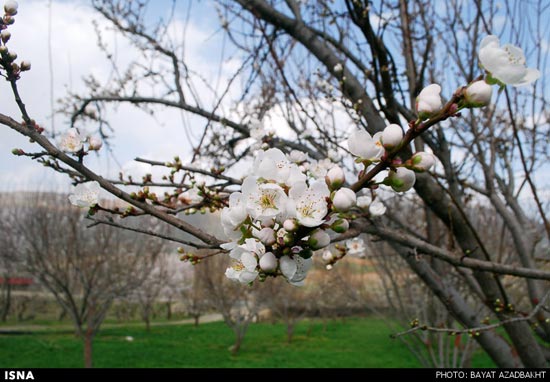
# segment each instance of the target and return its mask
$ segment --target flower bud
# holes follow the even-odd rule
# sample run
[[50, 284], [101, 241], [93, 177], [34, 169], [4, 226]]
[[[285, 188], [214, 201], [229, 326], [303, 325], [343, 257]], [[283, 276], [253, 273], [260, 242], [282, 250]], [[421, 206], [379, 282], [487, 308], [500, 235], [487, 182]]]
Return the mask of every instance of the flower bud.
[[288, 219], [284, 221], [283, 226], [284, 229], [289, 232], [293, 232], [297, 230], [299, 226], [297, 220], [295, 219]]
[[309, 236], [308, 243], [312, 249], [320, 249], [325, 247], [329, 245], [331, 240], [329, 235], [323, 230], [319, 229], [317, 229]]
[[338, 233], [342, 233], [346, 232], [349, 228], [349, 222], [345, 219], [338, 219], [332, 224], [330, 228], [334, 231]]
[[4, 43], [8, 42], [11, 36], [11, 32], [7, 30], [2, 30], [0, 33], [0, 37], [3, 43], [4, 41]]
[[394, 171], [390, 171], [388, 178], [389, 184], [395, 191], [399, 192], [403, 192], [407, 191], [413, 187], [415, 183], [416, 177], [414, 171], [408, 169], [404, 167], [399, 167]]
[[330, 261], [334, 260], [334, 256], [332, 252], [328, 249], [323, 252], [322, 257], [323, 261], [328, 262], [332, 262]]
[[17, 53], [13, 51], [9, 51], [8, 54], [8, 58], [13, 61], [14, 60], [17, 58]]
[[356, 195], [354, 191], [348, 188], [340, 188], [335, 194], [333, 198], [333, 206], [335, 210], [344, 212], [348, 210], [353, 207], [356, 203]]
[[267, 273], [271, 273], [275, 271], [277, 269], [278, 263], [276, 256], [271, 252], [267, 252], [261, 257], [259, 261], [259, 265], [262, 270]]
[[273, 245], [276, 241], [276, 233], [273, 229], [269, 227], [265, 227], [260, 230], [256, 235], [257, 238], [265, 245]]
[[493, 88], [483, 80], [472, 82], [464, 91], [464, 96], [466, 103], [466, 107], [483, 107], [489, 105], [491, 101]]
[[435, 163], [435, 159], [434, 155], [429, 153], [423, 152], [416, 152], [411, 159], [411, 161], [414, 170], [423, 171], [428, 171]]
[[27, 71], [31, 69], [31, 65], [30, 61], [24, 60], [23, 60], [20, 65], [21, 72], [22, 71]]
[[431, 84], [424, 88], [416, 98], [416, 109], [418, 114], [420, 118], [424, 119], [429, 117], [439, 111], [442, 107], [442, 101], [440, 96], [441, 88], [438, 84]]
[[333, 69], [335, 73], [339, 73], [343, 72], [343, 65], [341, 63], [337, 63], [334, 67]]
[[[88, 140], [89, 146], [89, 150], [96, 151], [100, 150], [103, 144], [102, 140], [98, 137], [90, 137]], [[23, 71], [23, 66], [21, 68]], [[29, 63], [29, 67], [30, 69], [30, 65]]]
[[402, 141], [403, 137], [403, 132], [400, 126], [396, 124], [389, 124], [383, 131], [381, 139], [382, 143], [385, 148], [392, 148], [398, 145]]
[[331, 168], [327, 173], [326, 177], [325, 178], [327, 185], [332, 189], [336, 189], [340, 187], [345, 181], [345, 175], [341, 167], [340, 167], [336, 165]]
[[1, 45], [3, 46], [0, 46], [0, 54], [6, 54], [8, 53], [8, 49], [5, 45]]
[[7, 15], [13, 16], [17, 14], [18, 7], [18, 3], [16, 1], [12, 0], [7, 0], [4, 4], [4, 10]]

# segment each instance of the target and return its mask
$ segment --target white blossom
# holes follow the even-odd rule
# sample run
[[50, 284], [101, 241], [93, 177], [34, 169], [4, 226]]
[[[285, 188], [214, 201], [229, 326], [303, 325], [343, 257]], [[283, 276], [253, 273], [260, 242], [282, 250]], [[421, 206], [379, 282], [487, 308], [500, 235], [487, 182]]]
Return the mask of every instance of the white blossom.
[[356, 202], [356, 195], [354, 191], [348, 188], [340, 188], [334, 195], [333, 200], [333, 206], [335, 210], [344, 212], [355, 206]]
[[388, 177], [390, 184], [394, 191], [403, 192], [407, 191], [413, 187], [415, 183], [416, 177], [414, 171], [408, 169], [404, 167], [399, 167], [394, 171], [390, 171]]
[[332, 252], [328, 249], [327, 249], [323, 252], [322, 257], [323, 261], [328, 262], [332, 262], [330, 261], [334, 260], [334, 256]]
[[430, 84], [422, 90], [419, 94], [416, 99], [416, 108], [418, 115], [422, 118], [426, 118], [434, 114], [439, 111], [442, 107], [442, 102], [440, 94], [442, 88], [437, 84]]
[[322, 179], [326, 176], [328, 171], [334, 166], [334, 164], [330, 159], [326, 158], [321, 160], [315, 161], [311, 161], [309, 168], [309, 171], [312, 176], [317, 179]]
[[343, 70], [343, 65], [340, 63], [338, 63], [334, 66], [333, 71], [336, 73], [341, 73]]
[[222, 209], [221, 214], [221, 221], [224, 231], [229, 238], [236, 239], [240, 237], [241, 233], [237, 229], [243, 222], [246, 219], [247, 215], [246, 207], [243, 194], [239, 192], [235, 192], [230, 195], [229, 200], [229, 207]]
[[361, 257], [364, 257], [366, 248], [363, 239], [357, 238], [353, 238], [355, 239], [349, 240], [346, 242], [346, 246], [348, 255], [357, 255]]
[[326, 177], [326, 181], [330, 188], [332, 189], [336, 189], [340, 187], [345, 181], [345, 176], [344, 172], [340, 166], [335, 165], [328, 171]]
[[274, 219], [286, 213], [285, 207], [287, 203], [288, 198], [285, 192], [279, 185], [272, 183], [259, 183], [257, 177], [249, 176], [243, 181], [242, 190], [245, 200], [247, 212], [253, 219], [262, 220], [273, 218]]
[[324, 230], [320, 229], [316, 229], [316, 230], [312, 232], [310, 236], [309, 235], [308, 243], [311, 248], [315, 250], [323, 248], [329, 245], [331, 241], [330, 237]]
[[91, 137], [89, 137], [88, 140], [89, 150], [95, 151], [99, 151], [103, 145], [103, 141], [99, 137], [95, 136]]
[[4, 10], [7, 15], [13, 16], [17, 14], [18, 6], [18, 5], [17, 1], [11, 0], [7, 0], [4, 4]]
[[382, 143], [385, 148], [392, 148], [398, 145], [402, 141], [403, 137], [403, 131], [399, 125], [395, 124], [390, 124], [383, 130], [381, 138]]
[[467, 87], [464, 92], [464, 97], [466, 101], [466, 105], [469, 107], [481, 107], [489, 105], [491, 101], [492, 95], [492, 86], [488, 84], [483, 80], [473, 82]]
[[384, 149], [380, 141], [381, 133], [374, 134], [374, 137], [364, 130], [355, 130], [350, 136], [348, 140], [348, 148], [351, 153], [363, 160], [367, 160], [374, 161], [380, 159], [384, 152]]
[[69, 195], [69, 199], [70, 203], [81, 208], [88, 208], [92, 207], [98, 203], [99, 199], [100, 186], [97, 181], [88, 182], [79, 184], [74, 188], [73, 193]]
[[537, 80], [541, 74], [539, 70], [532, 68], [525, 68], [526, 60], [522, 49], [511, 44], [507, 44], [501, 47], [500, 42], [498, 37], [494, 35], [488, 35], [481, 41], [478, 56], [480, 62], [484, 69], [490, 73], [491, 77], [505, 84], [516, 86], [520, 86], [527, 85]]
[[297, 220], [299, 224], [308, 227], [313, 227], [318, 226], [324, 222], [324, 219], [328, 212], [328, 208], [326, 199], [330, 194], [327, 185], [323, 182], [315, 182], [309, 188], [305, 182], [298, 182], [293, 185], [289, 192], [289, 197], [290, 197], [288, 209], [289, 215], [292, 210], [292, 213]]
[[308, 154], [304, 152], [297, 150], [292, 150], [289, 154], [288, 156], [290, 161], [297, 164], [307, 161], [308, 157]]
[[278, 261], [275, 255], [271, 252], [267, 252], [260, 258], [259, 265], [262, 270], [267, 273], [271, 273], [275, 271], [276, 270], [278, 265]]
[[78, 132], [75, 128], [70, 128], [61, 138], [59, 146], [61, 150], [67, 152], [71, 152], [75, 153], [83, 149], [83, 143], [85, 140]]
[[258, 260], [265, 252], [265, 245], [254, 239], [246, 239], [245, 244], [237, 246], [230, 252], [230, 256], [233, 260], [231, 266], [226, 269], [225, 275], [230, 279], [239, 282], [243, 284], [247, 284], [255, 280], [259, 273], [257, 270]]
[[370, 204], [368, 208], [370, 216], [372, 217], [381, 216], [386, 212], [386, 207], [383, 203], [378, 200], [375, 200]]
[[435, 163], [435, 158], [433, 154], [425, 152], [416, 152], [411, 159], [411, 162], [415, 170], [426, 171], [428, 171]]
[[276, 233], [274, 229], [270, 227], [265, 227], [260, 230], [254, 230], [253, 235], [257, 238], [264, 244], [267, 245], [273, 245], [276, 241]]

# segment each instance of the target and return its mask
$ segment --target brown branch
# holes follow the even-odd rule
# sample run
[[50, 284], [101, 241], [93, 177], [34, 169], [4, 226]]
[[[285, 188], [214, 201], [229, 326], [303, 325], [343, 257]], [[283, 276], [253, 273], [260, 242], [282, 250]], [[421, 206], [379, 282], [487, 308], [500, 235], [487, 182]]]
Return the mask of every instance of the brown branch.
[[525, 321], [529, 321], [533, 319], [543, 307], [546, 301], [550, 296], [550, 290], [548, 290], [546, 294], [531, 312], [529, 315], [522, 317], [515, 317], [498, 322], [494, 324], [465, 329], [456, 329], [435, 327], [420, 325], [414, 327], [405, 331], [389, 335], [393, 339], [413, 333], [420, 330], [423, 331], [427, 331], [443, 333], [447, 333], [450, 335], [454, 335], [467, 333], [474, 335], [477, 333], [498, 328], [506, 324], [515, 323]]
[[219, 239], [197, 228], [193, 225], [183, 221], [171, 215], [165, 213], [146, 203], [135, 200], [127, 193], [118, 188], [88, 168], [83, 164], [73, 159], [53, 145], [47, 138], [40, 134], [34, 129], [26, 127], [9, 117], [0, 113], [0, 123], [9, 127], [23, 135], [30, 138], [42, 147], [53, 157], [61, 161], [77, 171], [90, 180], [97, 181], [104, 190], [155, 217], [173, 226], [194, 236], [208, 244], [214, 245], [218, 245], [222, 243]]

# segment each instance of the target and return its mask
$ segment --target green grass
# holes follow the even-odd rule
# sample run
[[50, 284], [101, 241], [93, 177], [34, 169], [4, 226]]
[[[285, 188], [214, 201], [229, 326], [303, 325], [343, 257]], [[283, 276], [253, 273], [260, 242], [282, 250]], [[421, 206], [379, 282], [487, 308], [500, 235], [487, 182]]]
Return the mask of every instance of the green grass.
[[[296, 328], [294, 340], [291, 344], [286, 344], [285, 325], [263, 323], [251, 325], [239, 355], [232, 357], [227, 349], [233, 344], [233, 333], [222, 322], [205, 324], [195, 328], [190, 325], [153, 327], [149, 333], [138, 327], [104, 329], [96, 339], [94, 349], [94, 363], [97, 367], [281, 367], [420, 367], [419, 363], [400, 341], [389, 339], [390, 331], [383, 320], [374, 318], [347, 319], [345, 323], [339, 321], [329, 322], [325, 332], [321, 322], [302, 322]], [[48, 331], [30, 335], [0, 335], [0, 367], [82, 367], [82, 342], [73, 335]], [[493, 366], [485, 355], [478, 354], [473, 366]], [[125, 336], [134, 336], [134, 342], [127, 342]]]

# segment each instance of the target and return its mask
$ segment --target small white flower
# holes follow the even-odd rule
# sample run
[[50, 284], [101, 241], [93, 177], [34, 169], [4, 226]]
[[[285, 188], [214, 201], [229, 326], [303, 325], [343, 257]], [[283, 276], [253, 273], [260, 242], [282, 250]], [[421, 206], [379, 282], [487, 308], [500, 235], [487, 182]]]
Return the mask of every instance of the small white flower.
[[330, 188], [332, 189], [336, 189], [340, 187], [345, 181], [345, 176], [344, 172], [340, 166], [335, 165], [328, 171], [326, 177], [326, 181]]
[[395, 191], [399, 192], [403, 192], [407, 191], [413, 187], [415, 183], [416, 177], [414, 171], [408, 169], [404, 167], [399, 167], [394, 171], [390, 171], [388, 177], [391, 186]]
[[126, 336], [125, 339], [125, 340], [129, 342], [133, 342], [134, 341], [134, 337], [130, 336]]
[[75, 128], [70, 128], [62, 137], [59, 145], [60, 149], [66, 152], [71, 152], [75, 153], [79, 151], [83, 148], [83, 144], [84, 140], [82, 136], [78, 132]]
[[492, 95], [492, 86], [488, 84], [483, 80], [473, 82], [467, 87], [464, 92], [464, 96], [466, 103], [467, 107], [481, 107], [489, 105], [491, 101]]
[[258, 178], [250, 176], [243, 181], [242, 190], [245, 200], [247, 212], [255, 219], [260, 220], [271, 219], [271, 218], [275, 219], [279, 216], [283, 215], [286, 211], [285, 207], [287, 203], [288, 198], [284, 191], [279, 185], [271, 183], [258, 183]]
[[331, 241], [330, 237], [324, 230], [320, 229], [317, 229], [309, 235], [308, 243], [311, 248], [315, 250], [323, 248], [329, 245]]
[[315, 182], [309, 187], [303, 182], [298, 182], [293, 185], [289, 192], [289, 202], [287, 210], [293, 215], [288, 217], [295, 217], [299, 224], [308, 227], [313, 227], [321, 225], [324, 221], [324, 219], [328, 212], [328, 208], [326, 199], [330, 194], [327, 185], [323, 182]]
[[244, 196], [239, 192], [235, 192], [230, 195], [229, 200], [229, 207], [222, 209], [221, 214], [221, 223], [225, 233], [229, 238], [233, 239], [237, 239], [241, 237], [241, 232], [237, 230], [239, 226], [243, 223], [247, 216], [246, 207], [244, 200]]
[[327, 158], [334, 162], [338, 162], [341, 160], [341, 156], [339, 152], [335, 149], [329, 149], [327, 153]]
[[372, 201], [372, 197], [369, 195], [358, 196], [357, 199], [356, 204], [358, 208], [364, 209], [368, 208]]
[[308, 154], [298, 150], [293, 150], [289, 153], [288, 157], [290, 161], [294, 163], [299, 164], [305, 161], [307, 161], [308, 157]]
[[226, 269], [225, 275], [230, 279], [239, 282], [243, 284], [247, 284], [255, 280], [259, 273], [257, 270], [258, 263], [258, 259], [265, 254], [265, 245], [254, 239], [246, 239], [245, 244], [235, 247], [230, 253], [230, 257], [234, 260], [230, 267]]
[[257, 230], [253, 230], [254, 232], [254, 236], [260, 240], [263, 244], [268, 245], [273, 245], [276, 241], [276, 233], [274, 229], [269, 227], [265, 227], [258, 231]]
[[103, 144], [103, 142], [100, 137], [94, 136], [88, 138], [89, 150], [95, 151], [99, 151], [101, 148]]
[[88, 208], [92, 207], [98, 203], [99, 199], [100, 185], [96, 180], [91, 182], [81, 183], [76, 186], [69, 198], [70, 203], [81, 208]]
[[377, 200], [376, 200], [372, 202], [368, 208], [369, 208], [369, 212], [371, 216], [371, 217], [382, 216], [386, 211], [386, 206], [381, 202]]
[[278, 261], [274, 254], [271, 252], [267, 252], [260, 258], [259, 265], [262, 270], [267, 273], [272, 273], [276, 270], [278, 265]]
[[332, 252], [328, 249], [327, 249], [323, 252], [322, 257], [323, 261], [327, 262], [327, 263], [332, 261], [333, 259], [334, 261], [334, 256]]
[[18, 7], [18, 3], [16, 1], [12, 0], [7, 0], [4, 4], [4, 10], [7, 15], [13, 16], [17, 14]]
[[416, 98], [416, 109], [418, 114], [420, 118], [427, 118], [439, 111], [442, 107], [442, 102], [440, 94], [442, 88], [437, 84], [431, 84], [424, 88]]
[[344, 212], [356, 205], [356, 195], [354, 191], [348, 188], [340, 188], [335, 194], [333, 198], [333, 206], [335, 210]]
[[383, 130], [381, 140], [382, 143], [385, 148], [392, 148], [398, 145], [402, 141], [403, 137], [403, 132], [400, 126], [396, 124], [390, 124]]
[[435, 163], [435, 158], [433, 154], [425, 152], [416, 152], [411, 159], [411, 162], [415, 170], [426, 171], [428, 171]]
[[288, 256], [284, 256], [280, 259], [279, 264], [281, 272], [290, 283], [297, 286], [303, 285], [303, 281], [312, 265], [313, 262], [311, 258], [307, 259], [304, 259], [299, 256], [295, 256], [292, 258]]
[[380, 141], [381, 133], [376, 133], [373, 138], [368, 132], [362, 130], [355, 130], [350, 136], [348, 140], [348, 148], [351, 153], [363, 160], [367, 160], [374, 161], [380, 159], [384, 152], [384, 149]]
[[287, 232], [292, 232], [296, 231], [299, 227], [299, 225], [296, 219], [287, 219], [283, 222], [283, 226], [284, 230], [289, 231]]
[[342, 64], [340, 63], [338, 63], [334, 66], [333, 71], [336, 73], [341, 73], [343, 70], [344, 69]]
[[309, 171], [312, 176], [316, 179], [324, 179], [327, 173], [334, 165], [334, 164], [329, 158], [317, 161], [311, 161], [309, 168]]
[[500, 47], [499, 37], [492, 35], [488, 35], [481, 41], [478, 55], [481, 65], [492, 75], [490, 76], [502, 83], [517, 86], [527, 85], [537, 80], [541, 74], [539, 70], [531, 68], [525, 68], [526, 60], [522, 49], [518, 47], [508, 44]]
[[346, 242], [346, 246], [348, 255], [357, 255], [361, 257], [365, 257], [365, 250], [366, 248], [363, 239], [357, 238], [353, 238], [355, 239], [349, 240]]
[[290, 173], [290, 163], [283, 152], [275, 148], [274, 148], [258, 152], [253, 165], [253, 175], [266, 180], [271, 180], [277, 183], [284, 183], [287, 179]]

